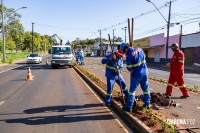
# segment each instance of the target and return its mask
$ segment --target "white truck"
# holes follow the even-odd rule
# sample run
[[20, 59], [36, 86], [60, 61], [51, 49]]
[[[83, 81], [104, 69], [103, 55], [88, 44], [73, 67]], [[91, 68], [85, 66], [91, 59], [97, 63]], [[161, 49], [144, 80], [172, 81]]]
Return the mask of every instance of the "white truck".
[[51, 65], [53, 69], [56, 68], [58, 68], [60, 66], [69, 66], [71, 69], [72, 65], [72, 55], [73, 57], [71, 47], [70, 45], [53, 45], [51, 50], [52, 51], [48, 52], [52, 54], [51, 59]]

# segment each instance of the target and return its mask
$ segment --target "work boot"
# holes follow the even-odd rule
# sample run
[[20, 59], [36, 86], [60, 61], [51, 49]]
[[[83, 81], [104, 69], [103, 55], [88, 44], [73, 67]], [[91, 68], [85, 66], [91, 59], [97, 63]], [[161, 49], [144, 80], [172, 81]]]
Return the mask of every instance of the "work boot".
[[123, 106], [122, 109], [123, 110], [127, 112], [132, 112], [132, 109], [130, 109], [125, 106]]
[[191, 96], [187, 95], [184, 95], [186, 96], [182, 96], [179, 98], [185, 99]]
[[163, 95], [167, 98], [168, 98], [172, 95], [170, 94], [164, 93], [166, 94]]
[[168, 95], [168, 97], [172, 95], [170, 94], [165, 93], [164, 95], [167, 97]]

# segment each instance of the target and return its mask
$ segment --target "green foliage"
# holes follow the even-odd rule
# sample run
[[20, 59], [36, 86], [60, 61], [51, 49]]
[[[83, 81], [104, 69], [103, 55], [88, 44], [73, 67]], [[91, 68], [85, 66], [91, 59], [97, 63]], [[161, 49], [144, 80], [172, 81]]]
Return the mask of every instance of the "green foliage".
[[86, 56], [91, 56], [91, 52], [86, 52]]
[[[26, 32], [25, 33], [24, 28], [20, 21], [21, 15], [14, 11], [17, 9], [12, 8], [8, 8], [4, 7], [4, 23], [5, 31], [6, 45], [5, 43], [6, 50], [12, 50], [10, 51], [16, 50], [16, 54], [19, 51], [25, 51], [23, 50], [31, 51], [32, 47], [32, 33], [30, 32]], [[50, 48], [52, 44], [52, 40], [51, 36], [45, 35], [43, 36], [38, 33], [34, 32], [34, 51], [46, 51]], [[0, 40], [0, 50], [2, 50], [2, 40]], [[0, 19], [2, 19], [2, 14], [0, 14]], [[0, 23], [0, 28], [1, 30], [2, 26]], [[1, 6], [0, 4], [0, 8], [1, 10]]]
[[0, 59], [1, 59], [0, 63], [7, 63], [12, 64], [13, 62], [14, 61], [22, 59], [26, 59], [27, 57], [30, 53], [28, 52], [20, 52], [16, 53], [6, 53], [6, 62], [2, 62], [2, 54], [0, 54]]

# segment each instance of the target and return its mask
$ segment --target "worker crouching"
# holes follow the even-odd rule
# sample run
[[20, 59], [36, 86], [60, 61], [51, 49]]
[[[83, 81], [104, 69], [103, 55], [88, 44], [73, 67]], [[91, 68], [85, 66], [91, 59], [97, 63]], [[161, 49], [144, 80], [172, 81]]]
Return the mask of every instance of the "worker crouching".
[[126, 88], [126, 84], [123, 77], [121, 73], [122, 73], [123, 67], [123, 54], [119, 49], [118, 51], [112, 54], [108, 54], [107, 56], [102, 59], [101, 63], [106, 65], [106, 71], [105, 75], [107, 79], [107, 95], [105, 99], [105, 102], [107, 106], [111, 106], [112, 104], [112, 95], [115, 81], [118, 85], [119, 85], [121, 89], [122, 89], [125, 96], [128, 97], [128, 89]]

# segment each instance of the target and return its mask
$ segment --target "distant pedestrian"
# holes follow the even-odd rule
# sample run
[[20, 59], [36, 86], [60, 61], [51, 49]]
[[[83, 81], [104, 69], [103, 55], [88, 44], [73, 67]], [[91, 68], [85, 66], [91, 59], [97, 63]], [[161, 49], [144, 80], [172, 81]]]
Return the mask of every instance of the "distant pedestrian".
[[84, 53], [81, 47], [79, 54], [80, 58], [80, 65], [85, 65], [84, 60]]
[[[119, 50], [113, 54], [111, 53], [107, 55], [107, 56], [103, 58], [101, 62], [102, 64], [106, 64], [106, 71], [105, 75], [107, 79], [107, 95], [105, 99], [105, 102], [107, 106], [111, 106], [112, 102], [112, 95], [115, 81], [119, 86], [120, 86], [123, 91], [123, 92], [125, 95], [125, 97], [128, 97], [128, 89], [126, 88], [126, 84], [124, 79], [121, 73], [122, 73], [123, 67], [123, 53]], [[121, 83], [121, 87], [120, 85]]]
[[131, 74], [129, 96], [128, 95], [128, 100], [126, 103], [126, 104], [122, 109], [128, 112], [131, 112], [135, 99], [135, 94], [139, 83], [143, 91], [144, 97], [144, 107], [150, 108], [150, 102], [151, 98], [150, 94], [150, 90], [148, 82], [148, 72], [145, 58], [145, 54], [141, 48], [133, 48], [126, 44], [127, 43], [122, 43], [120, 46], [120, 50], [124, 53], [126, 54], [127, 68], [128, 70]]
[[166, 89], [166, 94], [167, 96], [171, 96], [172, 94], [172, 88], [175, 84], [176, 82], [177, 84], [179, 89], [181, 90], [182, 94], [181, 98], [184, 98], [189, 97], [189, 94], [184, 83], [184, 61], [185, 59], [184, 54], [179, 48], [179, 47], [178, 43], [173, 43], [171, 46], [171, 48], [174, 53], [170, 64], [169, 63], [166, 65], [170, 66], [170, 73], [168, 81], [168, 85]]
[[76, 63], [79, 64], [80, 55], [80, 51], [79, 49], [76, 53]]

